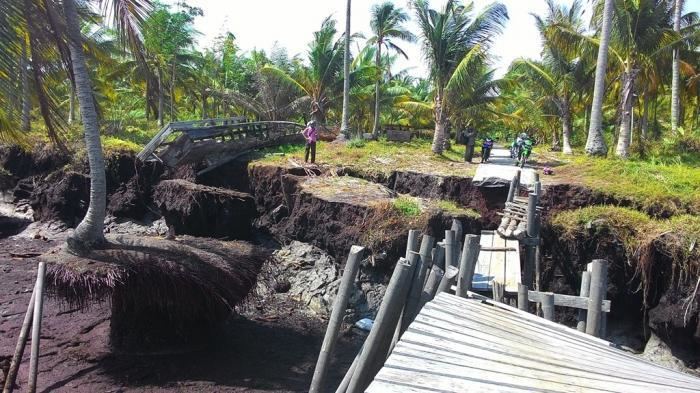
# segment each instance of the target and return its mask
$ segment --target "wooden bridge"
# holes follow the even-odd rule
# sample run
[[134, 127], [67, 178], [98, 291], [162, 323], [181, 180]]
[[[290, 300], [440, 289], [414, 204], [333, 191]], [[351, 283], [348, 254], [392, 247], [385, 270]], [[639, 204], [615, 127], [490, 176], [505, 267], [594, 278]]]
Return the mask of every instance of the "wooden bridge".
[[136, 157], [142, 161], [153, 160], [160, 161], [171, 168], [182, 164], [193, 163], [205, 163], [206, 167], [203, 171], [211, 170], [255, 149], [290, 143], [303, 143], [303, 136], [299, 133], [305, 125], [299, 123], [280, 121], [264, 121], [250, 122], [242, 117], [233, 117], [177, 122], [171, 122], [161, 129]]

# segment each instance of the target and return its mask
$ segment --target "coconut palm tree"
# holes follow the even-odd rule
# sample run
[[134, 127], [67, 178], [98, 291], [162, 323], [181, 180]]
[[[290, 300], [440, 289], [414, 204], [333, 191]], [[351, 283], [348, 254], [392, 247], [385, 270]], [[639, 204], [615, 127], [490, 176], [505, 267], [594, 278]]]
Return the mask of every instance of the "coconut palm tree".
[[571, 140], [573, 114], [572, 109], [574, 95], [584, 87], [588, 78], [588, 67], [581, 53], [581, 48], [577, 46], [564, 48], [548, 32], [555, 25], [583, 35], [581, 15], [582, 7], [580, 1], [574, 1], [570, 7], [557, 5], [553, 0], [547, 0], [548, 13], [545, 18], [533, 14], [543, 41], [542, 61], [516, 60], [511, 67], [514, 71], [518, 72], [538, 89], [541, 96], [546, 97], [556, 107], [561, 121], [562, 131], [562, 153], [572, 155]]
[[448, 0], [442, 10], [438, 11], [430, 8], [426, 0], [417, 0], [412, 3], [418, 22], [423, 52], [430, 69], [430, 76], [434, 89], [434, 107], [435, 128], [432, 149], [435, 154], [441, 154], [445, 147], [448, 116], [448, 91], [459, 87], [468, 81], [472, 72], [481, 68], [489, 46], [497, 33], [501, 31], [508, 17], [506, 8], [502, 4], [496, 3], [487, 6], [480, 14], [472, 15], [474, 6], [472, 2], [465, 6], [455, 0]]
[[[0, 5], [0, 34], [3, 38], [0, 48], [0, 75], [6, 74], [7, 68], [16, 69], [13, 59], [17, 59], [23, 35], [28, 36], [29, 60], [33, 74], [33, 84], [39, 98], [40, 110], [52, 138], [56, 140], [63, 122], [56, 103], [46, 94], [43, 73], [46, 69], [44, 60], [53, 56], [60, 58], [73, 78], [83, 124], [91, 178], [90, 204], [86, 215], [68, 240], [69, 247], [76, 252], [100, 245], [104, 240], [103, 228], [106, 206], [106, 184], [105, 167], [99, 132], [99, 124], [91, 80], [86, 60], [81, 33], [81, 17], [86, 15], [87, 4], [73, 0], [48, 0], [40, 3], [17, 0], [4, 0]], [[140, 25], [151, 4], [145, 0], [113, 0], [101, 2], [104, 10], [114, 17], [114, 25], [120, 33], [123, 43], [130, 46], [135, 53], [141, 53]]]
[[604, 0], [604, 7], [602, 15], [602, 23], [600, 27], [600, 40], [598, 52], [591, 114], [587, 140], [585, 149], [587, 154], [592, 155], [607, 155], [607, 149], [602, 132], [602, 109], [604, 100], [608, 50], [613, 12], [613, 0]]
[[[671, 105], [671, 122], [672, 132], [676, 134], [679, 121], [680, 103], [680, 61], [679, 56], [680, 52], [680, 48], [674, 48], [673, 52], [672, 73]], [[674, 4], [673, 27], [675, 32], [680, 33], [682, 8], [683, 8], [683, 0], [675, 0]]]
[[[393, 42], [394, 38], [410, 42], [415, 42], [415, 36], [402, 25], [409, 19], [408, 14], [400, 8], [396, 8], [393, 3], [388, 1], [383, 3], [374, 5], [371, 11], [370, 25], [374, 36], [368, 40], [368, 45], [376, 45], [376, 66], [381, 69], [382, 61], [382, 48], [391, 49], [408, 59], [407, 54], [397, 44]], [[375, 95], [374, 121], [372, 131], [375, 136], [379, 134], [380, 112], [380, 90], [383, 72], [381, 72], [375, 84]]]
[[350, 88], [350, 41], [351, 5], [351, 0], [347, 0], [346, 13], [346, 19], [344, 40], [343, 71], [343, 94], [342, 115], [341, 132], [347, 136], [349, 135], [349, 110]]
[[314, 33], [314, 38], [309, 45], [309, 57], [310, 67], [304, 67], [291, 71], [281, 69], [273, 65], [267, 65], [262, 68], [262, 72], [267, 73], [294, 87], [310, 98], [310, 115], [319, 124], [325, 124], [327, 111], [334, 98], [335, 92], [339, 91], [343, 77], [344, 41], [343, 37], [337, 38], [336, 22], [330, 16], [322, 22], [320, 30]]

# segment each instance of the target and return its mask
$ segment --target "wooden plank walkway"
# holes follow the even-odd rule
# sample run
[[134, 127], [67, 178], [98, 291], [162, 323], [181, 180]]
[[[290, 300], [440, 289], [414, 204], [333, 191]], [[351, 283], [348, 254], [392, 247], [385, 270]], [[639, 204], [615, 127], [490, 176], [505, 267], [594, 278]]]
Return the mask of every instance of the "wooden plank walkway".
[[[521, 268], [519, 252], [519, 242], [514, 239], [506, 239], [502, 237], [494, 231], [481, 231], [480, 244], [482, 248], [480, 252], [472, 282], [472, 288], [476, 291], [491, 291], [493, 281], [504, 283], [506, 292], [518, 292], [518, 284], [521, 283]], [[509, 249], [507, 250], [489, 251], [488, 248], [495, 249]]]
[[442, 293], [424, 307], [393, 350], [382, 368], [366, 391], [371, 393], [414, 392], [626, 392], [632, 393], [689, 392], [700, 392], [700, 379], [653, 364], [610, 346], [608, 342], [502, 304], [474, 298], [466, 299]]

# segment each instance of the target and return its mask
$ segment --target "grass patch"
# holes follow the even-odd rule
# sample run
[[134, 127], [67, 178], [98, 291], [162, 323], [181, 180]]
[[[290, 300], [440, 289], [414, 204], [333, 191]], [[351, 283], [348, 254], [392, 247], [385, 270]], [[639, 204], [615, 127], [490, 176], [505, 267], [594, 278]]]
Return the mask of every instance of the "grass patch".
[[418, 199], [408, 196], [401, 196], [393, 200], [392, 204], [394, 209], [403, 215], [408, 217], [417, 216], [421, 214], [422, 210]]
[[354, 138], [349, 141], [348, 140], [347, 147], [350, 148], [362, 148], [366, 146], [366, 141], [362, 138]]
[[472, 209], [459, 206], [453, 201], [445, 200], [438, 200], [436, 203], [436, 207], [441, 210], [451, 215], [456, 216], [464, 216], [477, 219], [482, 216], [476, 211]]
[[[568, 183], [579, 183], [594, 190], [603, 192], [618, 198], [636, 201], [645, 209], [649, 211], [662, 211], [672, 214], [692, 213], [696, 214], [700, 213], [700, 168], [684, 164], [669, 164], [637, 160], [622, 160], [618, 159], [589, 157], [582, 155], [567, 157], [556, 155], [556, 159], [563, 161], [563, 165], [554, 168], [555, 175], [549, 178], [555, 182]], [[551, 158], [553, 153], [548, 153]]]
[[[459, 146], [446, 151], [441, 156], [431, 152], [431, 139], [415, 138], [410, 142], [388, 142], [384, 140], [355, 142], [351, 141], [346, 144], [319, 142], [317, 149], [317, 162], [337, 166], [354, 166], [370, 172], [390, 174], [394, 170], [412, 171], [447, 176], [460, 176], [469, 177], [474, 175], [477, 165], [463, 163], [463, 152], [458, 150]], [[262, 150], [262, 157], [255, 162], [279, 165], [287, 165], [289, 159], [303, 161], [303, 145], [285, 145]]]
[[140, 152], [142, 150], [142, 146], [132, 141], [110, 136], [102, 137], [102, 144], [104, 152], [130, 151], [136, 153]]

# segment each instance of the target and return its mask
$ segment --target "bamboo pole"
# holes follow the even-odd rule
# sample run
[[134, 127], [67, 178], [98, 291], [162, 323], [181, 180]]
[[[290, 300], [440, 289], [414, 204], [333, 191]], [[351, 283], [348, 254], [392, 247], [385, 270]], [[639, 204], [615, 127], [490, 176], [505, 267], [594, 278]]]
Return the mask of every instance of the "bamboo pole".
[[586, 333], [598, 337], [600, 336], [600, 326], [602, 305], [602, 301], [605, 296], [606, 289], [604, 285], [606, 281], [607, 269], [607, 260], [597, 259], [592, 262], [590, 286], [590, 291], [589, 302], [586, 325]]
[[349, 297], [352, 291], [354, 282], [357, 275], [364, 251], [364, 247], [353, 245], [350, 250], [336, 298], [334, 302], [329, 322], [313, 376], [309, 392], [316, 393], [322, 392], [329, 364], [332, 357], [338, 334], [340, 330], [345, 313]]
[[550, 321], [554, 320], [554, 293], [543, 293], [544, 297], [542, 303], [541, 301], [541, 306], [543, 313], [544, 318]]
[[37, 384], [38, 374], [39, 349], [40, 343], [41, 325], [43, 306], [43, 297], [45, 273], [46, 267], [45, 262], [39, 262], [37, 275], [35, 303], [32, 325], [32, 337], [30, 357], [30, 365], [28, 387], [28, 391], [31, 393], [35, 393]]
[[518, 308], [523, 311], [529, 312], [528, 288], [526, 285], [519, 283], [518, 286]]
[[460, 263], [457, 285], [456, 295], [465, 298], [467, 297], [467, 291], [471, 290], [473, 277], [476, 263], [477, 262], [480, 250], [480, 237], [472, 234], [466, 234], [464, 242], [464, 247]]
[[360, 393], [368, 386], [370, 381], [376, 374], [379, 368], [386, 358], [388, 348], [391, 343], [391, 335], [394, 331], [399, 318], [402, 304], [405, 300], [412, 271], [410, 263], [405, 259], [401, 258], [397, 263], [381, 304], [376, 319], [359, 357], [357, 366], [350, 380], [347, 392]]
[[18, 339], [15, 349], [5, 381], [3, 393], [11, 393], [13, 392], [18, 370], [22, 359], [28, 338], [29, 329], [31, 324], [32, 324], [33, 312], [35, 306], [36, 286], [36, 282], [25, 314], [25, 315]]
[[[579, 295], [582, 297], [588, 298], [590, 293], [590, 273], [586, 271], [582, 272], [582, 276]], [[578, 313], [577, 324], [577, 330], [581, 332], [585, 332], [586, 328], [587, 310], [583, 309], [579, 309]]]
[[448, 266], [446, 270], [438, 288], [437, 293], [445, 292], [450, 290], [453, 285], [455, 284], [457, 276], [459, 273], [459, 269], [454, 266]]

